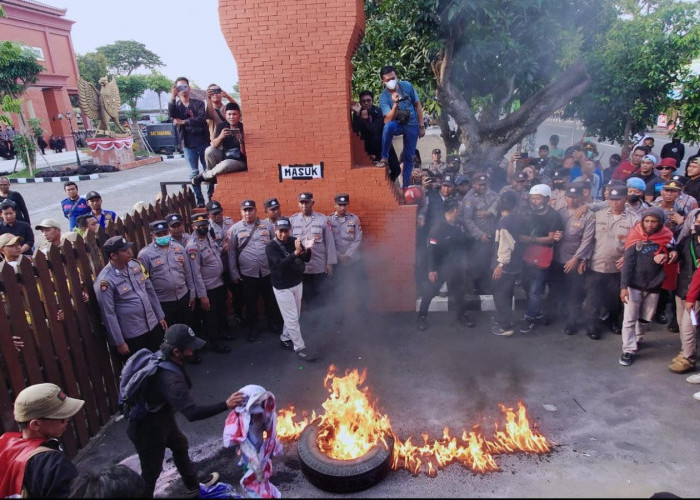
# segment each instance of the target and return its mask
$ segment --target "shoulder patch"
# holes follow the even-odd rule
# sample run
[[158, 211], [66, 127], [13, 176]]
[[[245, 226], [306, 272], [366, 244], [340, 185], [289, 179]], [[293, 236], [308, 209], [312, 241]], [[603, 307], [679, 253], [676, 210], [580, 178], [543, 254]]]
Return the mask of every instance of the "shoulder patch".
[[102, 292], [106, 292], [108, 289], [108, 285], [109, 285], [108, 281], [104, 280], [101, 280], [100, 283], [100, 289]]

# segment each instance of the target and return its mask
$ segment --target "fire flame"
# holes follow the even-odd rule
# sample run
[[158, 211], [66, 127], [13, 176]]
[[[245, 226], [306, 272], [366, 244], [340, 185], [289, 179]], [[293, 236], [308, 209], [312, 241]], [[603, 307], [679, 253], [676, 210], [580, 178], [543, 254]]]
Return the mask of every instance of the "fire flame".
[[[551, 450], [551, 446], [545, 437], [532, 429], [524, 404], [519, 401], [517, 412], [499, 403], [506, 422], [502, 431], [496, 422], [493, 440], [486, 440], [477, 425], [469, 432], [463, 430], [460, 439], [451, 435], [449, 427], [443, 428], [443, 437], [430, 442], [428, 434], [422, 434], [423, 445], [414, 445], [410, 436], [404, 442], [393, 433], [387, 416], [378, 412], [369, 399], [369, 388], [362, 387], [366, 378], [366, 370], [361, 373], [356, 369], [346, 372], [345, 377], [336, 377], [335, 368], [332, 364], [324, 381], [324, 385], [331, 395], [322, 405], [326, 413], [320, 414], [318, 445], [320, 451], [332, 458], [340, 460], [349, 460], [363, 456], [380, 441], [386, 446], [385, 436], [390, 435], [395, 439], [392, 461], [393, 470], [402, 468], [419, 475], [423, 470], [431, 477], [436, 477], [436, 470], [457, 462], [478, 473], [500, 470], [493, 455], [519, 452], [546, 453]], [[277, 433], [280, 438], [290, 440], [296, 439], [307, 425], [317, 418], [314, 411], [310, 417], [303, 416], [300, 420], [295, 421], [296, 414], [293, 406], [279, 411], [277, 423]]]

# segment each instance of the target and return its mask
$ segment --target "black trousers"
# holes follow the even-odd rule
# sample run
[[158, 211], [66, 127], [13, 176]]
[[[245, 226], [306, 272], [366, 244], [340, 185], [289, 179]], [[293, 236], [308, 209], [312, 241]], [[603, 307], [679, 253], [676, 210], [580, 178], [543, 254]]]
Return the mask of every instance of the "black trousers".
[[466, 310], [465, 294], [466, 290], [466, 273], [464, 270], [455, 268], [450, 266], [443, 266], [437, 273], [437, 278], [434, 282], [428, 281], [429, 285], [426, 288], [425, 293], [422, 297], [419, 312], [419, 316], [426, 316], [432, 299], [439, 294], [443, 282], [447, 281], [448, 293], [448, 309], [456, 313], [457, 319], [464, 314]]
[[327, 273], [319, 273], [311, 274], [303, 273], [303, 295], [302, 297], [305, 307], [309, 309], [316, 309], [321, 307], [325, 304], [328, 294], [327, 288], [329, 279]]
[[199, 300], [197, 302], [196, 312], [195, 317], [197, 318], [195, 322], [199, 329], [198, 335], [212, 344], [216, 344], [222, 340], [222, 335], [226, 328], [226, 287], [223, 285], [207, 291], [207, 296], [210, 303], [210, 311], [204, 311]]
[[601, 273], [592, 271], [588, 271], [586, 278], [587, 314], [589, 327], [596, 327], [598, 324], [598, 317], [605, 311], [609, 312], [611, 324], [614, 322], [621, 326], [622, 316], [622, 303], [620, 299], [620, 273]]
[[258, 278], [242, 276], [241, 288], [246, 310], [248, 326], [257, 329], [259, 326], [259, 317], [258, 304], [261, 297], [264, 305], [264, 312], [270, 329], [274, 332], [281, 332], [283, 320], [273, 292], [270, 279], [270, 275]]
[[189, 304], [189, 291], [183, 297], [175, 301], [160, 302], [161, 307], [165, 315], [165, 319], [169, 327], [170, 325], [177, 324], [185, 324], [191, 327], [192, 320], [192, 316]]
[[134, 445], [139, 457], [141, 468], [141, 475], [145, 483], [144, 496], [152, 499], [157, 479], [161, 474], [166, 447], [171, 450], [175, 465], [187, 488], [197, 487], [199, 483], [196, 472], [188, 454], [188, 440], [178, 427], [173, 413], [168, 410], [146, 415], [140, 422], [128, 422], [127, 435]]
[[583, 319], [582, 312], [583, 304], [586, 294], [586, 284], [585, 275], [578, 274], [577, 270], [573, 270], [569, 273], [564, 273], [564, 265], [553, 260], [550, 270], [550, 276], [549, 281], [550, 287], [550, 291], [548, 299], [550, 314], [559, 313], [560, 316], [566, 318], [566, 327], [575, 328], [577, 321]]
[[469, 249], [469, 273], [473, 288], [477, 290], [479, 294], [486, 295], [492, 293], [492, 284], [493, 286], [491, 261], [494, 254], [494, 248], [493, 241], [484, 242], [476, 240]]
[[496, 319], [498, 323], [502, 328], [511, 327], [513, 323], [513, 300], [515, 284], [519, 277], [519, 273], [507, 273], [503, 272], [500, 279], [493, 281], [492, 290], [493, 288], [493, 296], [496, 309]]
[[133, 354], [139, 350], [145, 348], [147, 348], [153, 352], [158, 351], [164, 339], [164, 331], [159, 322], [152, 330], [136, 337], [125, 339], [125, 341], [129, 348], [131, 354]]
[[230, 276], [230, 272], [226, 261], [225, 260], [223, 278], [225, 288], [232, 293], [232, 309], [234, 316], [243, 320], [244, 316], [243, 312], [245, 301], [241, 283], [234, 283]]

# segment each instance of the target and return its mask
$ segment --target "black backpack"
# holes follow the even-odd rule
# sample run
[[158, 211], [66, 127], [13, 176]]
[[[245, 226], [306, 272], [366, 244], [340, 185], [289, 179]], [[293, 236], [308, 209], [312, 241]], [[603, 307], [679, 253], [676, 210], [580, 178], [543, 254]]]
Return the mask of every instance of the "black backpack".
[[131, 422], [139, 421], [149, 413], [156, 412], [162, 408], [164, 403], [152, 407], [148, 407], [145, 397], [154, 380], [158, 369], [162, 368], [173, 372], [180, 373], [180, 368], [174, 363], [165, 359], [160, 351], [155, 353], [144, 347], [132, 355], [127, 361], [122, 370], [119, 389], [119, 406], [125, 419]]

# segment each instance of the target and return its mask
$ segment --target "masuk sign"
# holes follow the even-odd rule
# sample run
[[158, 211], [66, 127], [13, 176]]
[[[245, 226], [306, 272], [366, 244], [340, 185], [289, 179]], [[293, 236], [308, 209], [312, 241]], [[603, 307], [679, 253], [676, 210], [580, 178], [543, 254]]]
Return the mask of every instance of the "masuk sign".
[[323, 162], [319, 164], [302, 164], [282, 165], [278, 165], [279, 171], [279, 181], [281, 182], [285, 180], [301, 180], [322, 179], [324, 167]]

